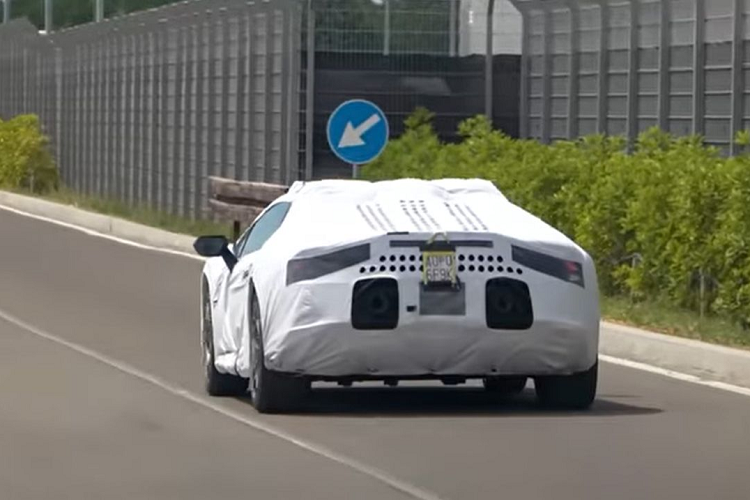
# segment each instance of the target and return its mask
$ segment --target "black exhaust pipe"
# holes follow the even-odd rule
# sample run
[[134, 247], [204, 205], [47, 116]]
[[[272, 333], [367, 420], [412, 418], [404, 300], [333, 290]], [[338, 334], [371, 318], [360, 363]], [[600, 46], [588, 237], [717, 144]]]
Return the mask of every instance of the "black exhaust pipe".
[[399, 301], [398, 282], [392, 278], [375, 278], [362, 280], [355, 283], [353, 293], [351, 318], [353, 327], [358, 330], [391, 330], [397, 328], [399, 317]]
[[486, 288], [486, 318], [487, 326], [492, 329], [513, 330], [525, 330], [531, 328], [533, 321], [533, 312], [528, 284], [517, 280], [506, 278], [495, 278], [487, 281]]

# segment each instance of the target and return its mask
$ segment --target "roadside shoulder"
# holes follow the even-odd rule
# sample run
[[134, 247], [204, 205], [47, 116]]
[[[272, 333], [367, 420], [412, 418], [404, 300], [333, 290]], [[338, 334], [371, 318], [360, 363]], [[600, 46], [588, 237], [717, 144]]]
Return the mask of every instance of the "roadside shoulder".
[[55, 222], [67, 224], [103, 235], [118, 238], [142, 245], [196, 256], [192, 246], [195, 238], [191, 236], [171, 232], [136, 223], [123, 219], [107, 215], [95, 213], [72, 206], [41, 199], [0, 190], [0, 206], [20, 211], [35, 216], [48, 219]]
[[606, 322], [601, 323], [600, 353], [614, 357], [656, 366], [669, 370], [692, 375], [708, 380], [717, 381], [750, 388], [750, 352], [742, 350], [648, 331], [632, 327]]

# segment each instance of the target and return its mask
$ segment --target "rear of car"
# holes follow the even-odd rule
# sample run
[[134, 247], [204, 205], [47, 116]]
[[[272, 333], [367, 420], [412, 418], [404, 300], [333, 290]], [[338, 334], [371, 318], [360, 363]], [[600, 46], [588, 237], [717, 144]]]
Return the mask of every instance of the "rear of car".
[[275, 372], [316, 380], [349, 382], [363, 380], [438, 379], [450, 384], [475, 377], [490, 381], [513, 377], [520, 381], [533, 376], [538, 386], [553, 386], [556, 380], [585, 379], [582, 402], [594, 399], [599, 331], [598, 279], [590, 256], [563, 234], [508, 201], [490, 182], [475, 180], [400, 180], [379, 183], [332, 181], [294, 185], [287, 196], [293, 205], [279, 234], [260, 263], [254, 277], [263, 314], [265, 365]]
[[513, 241], [497, 234], [468, 232], [440, 234], [416, 233], [383, 236], [313, 256], [288, 261], [286, 288], [277, 307], [287, 313], [267, 316], [269, 331], [277, 332], [267, 337], [265, 362], [270, 369], [322, 379], [439, 378], [452, 377], [471, 378], [506, 375], [534, 376], [572, 374], [590, 369], [597, 361], [599, 319], [596, 276], [587, 254], [566, 248], [556, 252]]
[[[346, 386], [356, 381], [382, 380], [391, 385], [405, 379], [434, 379], [450, 385], [480, 378], [488, 390], [512, 393], [522, 391], [528, 378], [533, 376], [538, 397], [548, 404], [583, 409], [592, 403], [596, 392], [599, 315], [597, 276], [590, 256], [558, 231], [508, 201], [491, 183], [479, 180], [424, 181], [408, 179], [375, 183], [356, 181], [323, 181], [295, 184], [275, 204], [284, 203], [286, 216], [260, 248], [239, 260], [249, 279], [247, 294], [240, 294], [221, 339], [231, 334], [229, 368], [234, 367], [238, 377], [248, 377], [253, 401], [258, 411], [285, 411], [298, 402], [312, 381], [335, 381]], [[221, 254], [231, 261], [233, 256], [223, 249]]]

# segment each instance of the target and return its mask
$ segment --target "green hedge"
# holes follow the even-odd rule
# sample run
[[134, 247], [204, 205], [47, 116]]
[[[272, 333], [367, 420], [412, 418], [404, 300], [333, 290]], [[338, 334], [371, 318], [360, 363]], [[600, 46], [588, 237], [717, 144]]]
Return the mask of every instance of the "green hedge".
[[38, 117], [31, 115], [21, 115], [7, 121], [0, 120], [0, 189], [24, 189], [39, 193], [45, 192], [57, 188], [59, 180], [57, 170], [48, 148], [48, 140], [40, 131]]
[[[747, 324], [750, 320], [750, 154], [727, 158], [695, 137], [676, 138], [655, 128], [642, 133], [629, 153], [624, 138], [593, 135], [574, 141], [560, 141], [547, 146], [533, 140], [515, 140], [493, 129], [484, 117], [467, 120], [460, 127], [461, 142], [454, 144], [440, 143], [432, 128], [430, 112], [419, 110], [407, 120], [407, 132], [392, 143], [378, 160], [363, 169], [363, 177], [373, 180], [409, 177], [430, 179], [479, 177], [493, 181], [509, 199], [563, 231], [586, 249], [595, 259], [603, 292], [610, 294], [628, 294], [635, 300], [656, 300], [697, 310], [729, 314]], [[742, 145], [750, 143], [750, 134], [742, 133], [737, 136]]]

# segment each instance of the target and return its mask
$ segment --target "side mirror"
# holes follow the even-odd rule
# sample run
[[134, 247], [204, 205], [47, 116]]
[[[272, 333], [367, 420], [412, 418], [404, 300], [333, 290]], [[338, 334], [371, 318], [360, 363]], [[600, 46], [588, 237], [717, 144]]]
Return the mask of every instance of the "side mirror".
[[196, 239], [193, 246], [198, 254], [205, 257], [216, 257], [221, 256], [223, 250], [228, 247], [229, 242], [225, 236], [203, 236]]
[[229, 242], [225, 236], [204, 236], [196, 239], [193, 246], [196, 252], [203, 257], [222, 257], [230, 271], [234, 268], [238, 261], [236, 257], [229, 248]]

